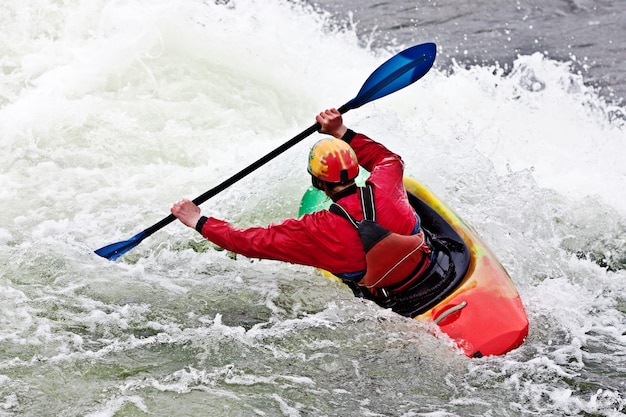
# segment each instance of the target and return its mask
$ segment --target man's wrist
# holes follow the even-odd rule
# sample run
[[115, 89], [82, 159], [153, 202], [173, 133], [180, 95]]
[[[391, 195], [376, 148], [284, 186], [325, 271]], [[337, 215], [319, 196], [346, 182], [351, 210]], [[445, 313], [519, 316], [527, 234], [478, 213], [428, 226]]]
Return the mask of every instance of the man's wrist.
[[208, 219], [206, 216], [201, 216], [197, 222], [195, 226], [195, 230], [202, 234], [202, 230], [204, 226]]
[[356, 136], [356, 132], [350, 129], [347, 129], [346, 131], [341, 137], [342, 140], [349, 144], [354, 137]]

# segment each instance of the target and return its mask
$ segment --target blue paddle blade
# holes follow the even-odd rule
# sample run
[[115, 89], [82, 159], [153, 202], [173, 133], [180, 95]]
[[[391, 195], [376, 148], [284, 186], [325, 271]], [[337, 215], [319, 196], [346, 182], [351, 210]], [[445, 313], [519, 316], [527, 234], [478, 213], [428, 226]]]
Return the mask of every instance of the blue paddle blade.
[[110, 260], [115, 260], [138, 245], [144, 239], [148, 236], [146, 232], [142, 231], [128, 240], [111, 244], [108, 245], [96, 250], [95, 253], [102, 257], [106, 258]]
[[436, 54], [436, 45], [433, 43], [426, 43], [411, 47], [397, 54], [384, 63], [373, 72], [363, 85], [357, 96], [343, 106], [346, 110], [357, 108], [369, 102], [385, 96], [397, 91], [413, 83], [424, 76], [430, 69], [434, 62]]

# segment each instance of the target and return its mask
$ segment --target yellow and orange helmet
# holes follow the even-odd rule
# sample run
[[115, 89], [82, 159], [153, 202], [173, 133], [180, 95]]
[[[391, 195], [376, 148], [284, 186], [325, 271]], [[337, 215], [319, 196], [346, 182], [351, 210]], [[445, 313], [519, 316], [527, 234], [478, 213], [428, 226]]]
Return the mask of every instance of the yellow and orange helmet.
[[324, 182], [339, 184], [344, 184], [357, 177], [359, 170], [359, 166], [356, 154], [349, 144], [342, 140], [334, 138], [326, 138], [317, 142], [311, 149], [309, 154], [308, 171], [311, 175]]

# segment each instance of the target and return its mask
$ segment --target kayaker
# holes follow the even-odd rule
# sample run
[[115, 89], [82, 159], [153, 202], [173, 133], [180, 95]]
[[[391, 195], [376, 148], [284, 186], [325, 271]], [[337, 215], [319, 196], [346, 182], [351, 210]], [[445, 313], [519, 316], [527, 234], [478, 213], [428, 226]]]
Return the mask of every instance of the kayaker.
[[[320, 132], [333, 136], [319, 141], [311, 148], [308, 165], [313, 185], [324, 192], [335, 204], [330, 209], [303, 215], [300, 219], [291, 218], [266, 227], [236, 228], [224, 220], [203, 216], [199, 207], [185, 198], [172, 206], [171, 211], [182, 223], [197, 230], [206, 238], [222, 248], [251, 258], [272, 259], [324, 269], [339, 277], [352, 288], [356, 295], [381, 301], [410, 287], [427, 269], [434, 256], [426, 236], [420, 227], [420, 218], [410, 204], [403, 184], [404, 164], [401, 157], [375, 141], [346, 127], [341, 114], [335, 109], [327, 109], [315, 117], [321, 126]], [[376, 242], [363, 243], [357, 228], [364, 218], [363, 206], [367, 206], [368, 189], [371, 191], [376, 224], [391, 232], [391, 236], [404, 241], [399, 243], [392, 239], [387, 239], [387, 243], [369, 251], [366, 259], [367, 245], [376, 247]], [[368, 188], [360, 188], [354, 183], [359, 171], [359, 165], [371, 173], [366, 182]], [[410, 256], [404, 253], [407, 244]], [[391, 266], [388, 259], [397, 259]], [[389, 256], [397, 253], [401, 254], [395, 258]]]

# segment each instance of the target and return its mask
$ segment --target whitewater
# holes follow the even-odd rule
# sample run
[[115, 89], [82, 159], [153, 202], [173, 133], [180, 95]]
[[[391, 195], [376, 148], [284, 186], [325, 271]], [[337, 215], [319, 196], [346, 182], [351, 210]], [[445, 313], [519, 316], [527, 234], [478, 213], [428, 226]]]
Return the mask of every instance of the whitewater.
[[[311, 125], [317, 112], [347, 103], [374, 69], [408, 44], [366, 45], [350, 24], [338, 24], [332, 14], [298, 1], [79, 1], [29, 0], [5, 3], [0, 10], [0, 284], [0, 416], [430, 416], [626, 416], [626, 141], [623, 104], [607, 101], [569, 61], [550, 58], [540, 50], [518, 56], [508, 69], [495, 64], [460, 65], [444, 60], [412, 86], [345, 114], [346, 125], [380, 141], [404, 158], [407, 174], [420, 180], [474, 227], [507, 269], [519, 291], [530, 321], [530, 335], [521, 347], [501, 357], [467, 359], [437, 330], [353, 297], [350, 291], [307, 267], [243, 258], [215, 247], [179, 223], [170, 224], [114, 263], [95, 255], [94, 249], [129, 238], [167, 215], [173, 202], [202, 194]], [[297, 215], [301, 196], [311, 183], [305, 166], [309, 148], [320, 136], [314, 135], [202, 205], [203, 212], [242, 227], [267, 224]], [[435, 41], [434, 34], [415, 43]]]

